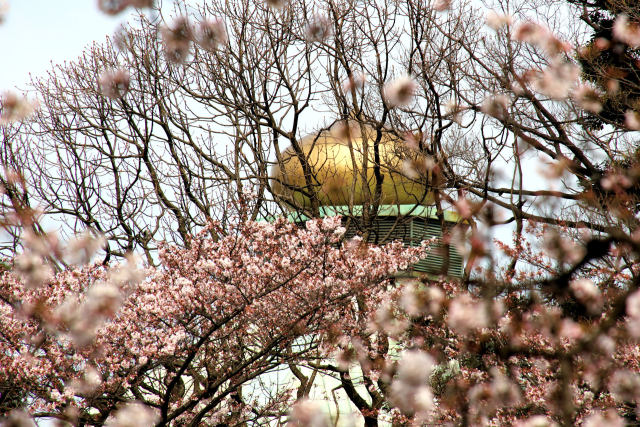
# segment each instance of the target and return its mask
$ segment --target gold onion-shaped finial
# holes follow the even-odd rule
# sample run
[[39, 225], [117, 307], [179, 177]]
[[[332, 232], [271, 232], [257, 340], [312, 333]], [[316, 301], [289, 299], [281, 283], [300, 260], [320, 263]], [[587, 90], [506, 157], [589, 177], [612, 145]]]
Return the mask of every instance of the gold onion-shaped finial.
[[[366, 201], [373, 202], [376, 188], [375, 165], [375, 154], [376, 130], [369, 126], [350, 121], [337, 123], [327, 130], [304, 137], [298, 142], [300, 149], [299, 153], [291, 146], [282, 153], [281, 161], [272, 168], [272, 191], [279, 198], [295, 208], [307, 208], [311, 206], [310, 195], [314, 194], [320, 206], [351, 206], [362, 205]], [[427, 205], [433, 203], [433, 194], [430, 189], [430, 174], [412, 167], [419, 155], [405, 145], [404, 140], [384, 130], [378, 145], [380, 172], [383, 177], [379, 205]], [[309, 180], [305, 179], [303, 161], [308, 163]]]

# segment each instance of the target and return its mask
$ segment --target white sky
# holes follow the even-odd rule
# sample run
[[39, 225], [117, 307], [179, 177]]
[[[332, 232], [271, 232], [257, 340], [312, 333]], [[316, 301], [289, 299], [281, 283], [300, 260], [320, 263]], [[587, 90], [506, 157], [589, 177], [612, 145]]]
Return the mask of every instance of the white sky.
[[9, 10], [4, 22], [0, 26], [0, 92], [16, 88], [26, 89], [30, 72], [35, 76], [44, 74], [51, 66], [51, 62], [60, 63], [74, 59], [80, 55], [85, 47], [95, 41], [103, 41], [107, 35], [111, 35], [117, 28], [120, 23], [125, 21], [135, 12], [123, 13], [114, 17], [106, 15], [98, 10], [96, 0], [8, 0]]

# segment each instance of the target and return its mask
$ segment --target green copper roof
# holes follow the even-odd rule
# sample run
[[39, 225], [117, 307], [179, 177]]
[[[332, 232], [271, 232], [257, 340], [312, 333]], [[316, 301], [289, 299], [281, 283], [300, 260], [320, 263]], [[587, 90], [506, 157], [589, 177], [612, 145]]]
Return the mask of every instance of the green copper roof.
[[[436, 237], [437, 241], [428, 255], [414, 264], [408, 270], [398, 273], [403, 276], [417, 277], [422, 274], [433, 275], [439, 274], [445, 260], [444, 256], [438, 251], [443, 247], [442, 240], [443, 231], [437, 216], [437, 211], [434, 206], [412, 205], [381, 205], [378, 209], [378, 214], [373, 228], [373, 232], [369, 237], [370, 242], [382, 244], [398, 239], [408, 246], [416, 246], [425, 240]], [[325, 206], [320, 208], [320, 217], [340, 216], [357, 218], [362, 216], [362, 205], [354, 206]], [[453, 245], [449, 247], [448, 260], [448, 275], [454, 277], [462, 277], [464, 260]], [[443, 211], [445, 222], [445, 227], [450, 228], [463, 221], [455, 211]], [[291, 212], [286, 216], [289, 221], [304, 224], [310, 217], [297, 212]], [[357, 227], [352, 224], [345, 233], [345, 238], [350, 238], [357, 234]], [[405, 217], [402, 221], [398, 222], [398, 217]]]
[[[437, 211], [435, 206], [411, 205], [406, 204], [402, 205], [380, 205], [378, 209], [378, 216], [382, 217], [389, 216], [395, 217], [402, 216], [422, 217], [432, 219], [437, 219]], [[362, 216], [362, 205], [348, 206], [324, 206], [320, 207], [320, 217], [328, 217], [340, 215], [345, 216]], [[443, 212], [445, 221], [456, 223], [461, 221], [460, 216], [455, 212], [446, 210]], [[286, 216], [290, 220], [296, 222], [304, 222], [310, 218], [305, 215], [297, 212], [293, 212]]]

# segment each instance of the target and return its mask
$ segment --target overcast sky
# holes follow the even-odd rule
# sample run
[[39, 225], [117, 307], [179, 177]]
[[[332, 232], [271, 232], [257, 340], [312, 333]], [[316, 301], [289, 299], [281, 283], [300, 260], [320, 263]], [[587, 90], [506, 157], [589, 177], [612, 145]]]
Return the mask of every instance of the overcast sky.
[[51, 62], [60, 63], [66, 60], [72, 60], [80, 55], [85, 47], [95, 41], [101, 41], [114, 32], [120, 23], [125, 21], [132, 15], [123, 13], [113, 18], [98, 11], [96, 0], [8, 0], [10, 8], [3, 24], [0, 24], [0, 92], [15, 88], [26, 88], [30, 73], [42, 76], [51, 66]]

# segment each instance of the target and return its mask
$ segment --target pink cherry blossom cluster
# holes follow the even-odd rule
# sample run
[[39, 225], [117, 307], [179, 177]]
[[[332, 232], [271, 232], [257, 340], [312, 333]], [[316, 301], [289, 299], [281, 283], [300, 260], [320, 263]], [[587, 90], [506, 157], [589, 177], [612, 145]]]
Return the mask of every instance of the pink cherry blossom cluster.
[[193, 41], [203, 48], [210, 51], [215, 51], [218, 47], [226, 42], [228, 38], [224, 22], [220, 19], [203, 19], [199, 24], [197, 29], [194, 29], [189, 21], [186, 17], [177, 17], [171, 24], [163, 26], [161, 29], [162, 40], [165, 53], [168, 60], [177, 63], [183, 63], [189, 55]]
[[[580, 265], [593, 249], [597, 239], [587, 233], [572, 240], [564, 230], [557, 233], [531, 223], [529, 231], [533, 237], [531, 241], [520, 241], [514, 246], [498, 245], [512, 260], [515, 256], [528, 267], [518, 270], [482, 271], [477, 280], [477, 287], [470, 288], [458, 282], [425, 278], [405, 280], [400, 288], [391, 288], [377, 296], [368, 330], [392, 338], [402, 352], [396, 356], [382, 352], [376, 338], [362, 334], [355, 326], [350, 332], [355, 336], [342, 338], [338, 355], [343, 371], [356, 363], [372, 382], [372, 394], [381, 393], [395, 407], [387, 415], [398, 422], [447, 423], [474, 425], [606, 425], [624, 425], [622, 419], [638, 417], [640, 381], [640, 292], [630, 274], [620, 272], [614, 262], [581, 269], [573, 280], [559, 278], [556, 273], [570, 265]], [[610, 246], [607, 257], [619, 257], [626, 253]], [[536, 242], [545, 241], [550, 252], [542, 253]], [[381, 407], [375, 414], [382, 416]]]
[[400, 76], [386, 84], [383, 89], [383, 96], [390, 108], [406, 106], [412, 101], [417, 90], [418, 86], [415, 80], [409, 76]]
[[[524, 93], [526, 84], [530, 84], [533, 90], [553, 100], [563, 100], [571, 97], [580, 108], [595, 113], [602, 111], [601, 93], [590, 85], [580, 81], [581, 68], [567, 57], [574, 49], [568, 42], [564, 41], [543, 25], [530, 21], [519, 22], [513, 26], [513, 17], [506, 14], [491, 11], [487, 14], [486, 21], [487, 25], [497, 31], [506, 26], [513, 27], [512, 36], [513, 40], [526, 43], [541, 49], [549, 58], [549, 64], [543, 69], [532, 69], [523, 74], [520, 79], [512, 83], [513, 94], [520, 95]], [[481, 108], [484, 113], [502, 120], [507, 118], [506, 110], [511, 102], [505, 94], [495, 94], [486, 99]], [[626, 23], [617, 24], [619, 28]], [[628, 30], [623, 34], [629, 34]]]
[[6, 125], [12, 122], [23, 120], [35, 112], [39, 107], [37, 101], [30, 100], [24, 96], [19, 95], [13, 92], [5, 92], [0, 98], [0, 126]]
[[[514, 40], [530, 44], [543, 50], [550, 59], [549, 65], [541, 70], [531, 70], [522, 77], [523, 82], [531, 83], [534, 90], [552, 99], [560, 100], [568, 97], [579, 80], [580, 72], [580, 67], [568, 59], [566, 55], [573, 51], [573, 47], [568, 43], [562, 40], [546, 27], [534, 22], [528, 21], [517, 23], [512, 36]], [[583, 89], [575, 96], [581, 100], [586, 96]], [[595, 108], [590, 104], [591, 109]]]
[[98, 7], [103, 13], [111, 15], [115, 15], [120, 13], [130, 7], [137, 8], [149, 8], [153, 7], [155, 2], [152, 0], [98, 0]]
[[121, 70], [117, 69], [115, 70], [106, 71], [100, 75], [98, 83], [100, 91], [106, 97], [113, 99], [121, 98], [128, 92], [130, 84], [130, 74], [125, 70]]
[[[273, 223], [246, 222], [214, 241], [209, 235], [222, 232], [213, 225], [191, 239], [189, 249], [161, 245], [159, 267], [142, 270], [134, 257], [124, 264], [109, 267], [93, 264], [50, 274], [34, 287], [28, 273], [6, 270], [0, 278], [0, 332], [0, 383], [12, 382], [23, 391], [28, 410], [35, 416], [51, 416], [73, 422], [95, 423], [106, 418], [109, 425], [128, 425], [125, 419], [140, 419], [143, 426], [156, 419], [166, 422], [208, 422], [232, 411], [240, 419], [259, 409], [239, 405], [233, 398], [234, 388], [284, 363], [292, 363], [323, 345], [327, 332], [337, 325], [355, 320], [341, 312], [357, 298], [367, 298], [387, 289], [390, 275], [424, 255], [424, 248], [404, 248], [398, 242], [382, 247], [339, 244], [344, 231], [339, 218], [309, 221], [303, 229], [281, 218]], [[98, 246], [85, 235], [69, 246], [80, 249], [79, 258], [87, 259], [86, 252]], [[120, 409], [117, 403], [124, 399], [133, 403]], [[284, 395], [277, 401], [286, 406], [290, 400]], [[306, 345], [296, 341], [303, 337], [312, 337]]]
[[0, 24], [4, 23], [5, 18], [9, 11], [10, 7], [8, 0], [0, 0]]
[[323, 42], [331, 35], [332, 31], [332, 23], [330, 19], [326, 16], [322, 15], [317, 15], [306, 25], [305, 32], [307, 40], [311, 42]]
[[616, 38], [630, 46], [633, 49], [640, 48], [640, 23], [636, 22], [630, 22], [629, 18], [625, 13], [616, 18], [613, 28], [613, 33]]

